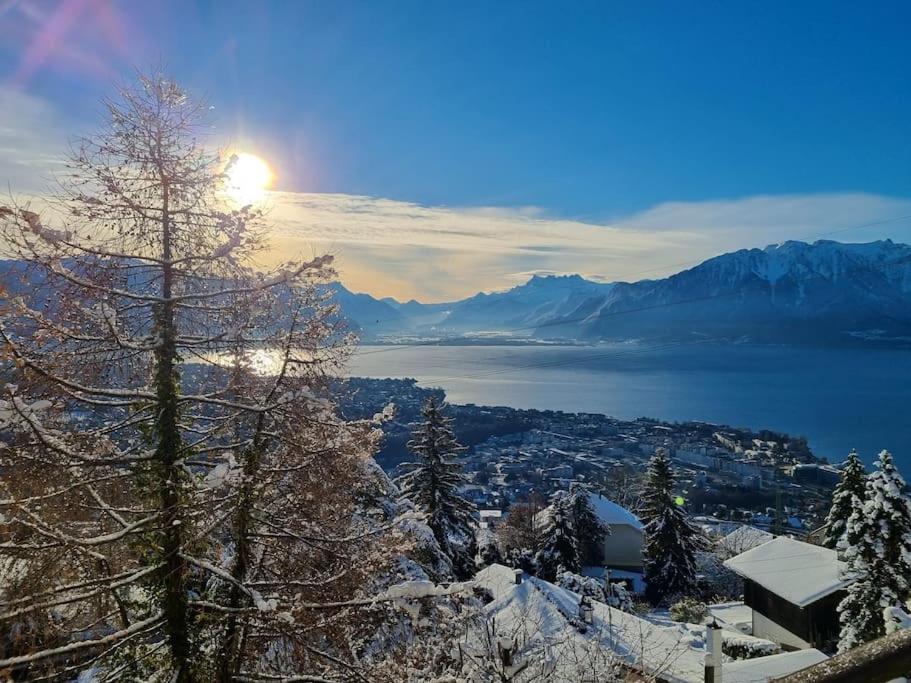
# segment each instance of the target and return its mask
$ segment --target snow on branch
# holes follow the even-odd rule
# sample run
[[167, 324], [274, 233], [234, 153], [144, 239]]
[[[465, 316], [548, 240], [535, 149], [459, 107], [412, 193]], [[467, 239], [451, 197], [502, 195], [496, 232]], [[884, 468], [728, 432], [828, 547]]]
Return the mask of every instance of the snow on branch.
[[0, 660], [0, 669], [8, 668], [35, 663], [45, 659], [79, 652], [85, 650], [115, 643], [125, 638], [157, 626], [163, 619], [162, 615], [158, 613], [144, 620], [135, 623], [125, 629], [120, 630], [98, 639], [73, 642], [63, 646], [31, 653], [26, 655], [16, 656]]

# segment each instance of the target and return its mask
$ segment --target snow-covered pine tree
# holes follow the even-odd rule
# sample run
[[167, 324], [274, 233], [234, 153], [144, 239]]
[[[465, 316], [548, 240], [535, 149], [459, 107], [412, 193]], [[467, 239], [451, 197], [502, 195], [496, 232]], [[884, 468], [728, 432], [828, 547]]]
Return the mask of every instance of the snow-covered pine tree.
[[592, 505], [589, 492], [583, 486], [573, 485], [570, 490], [571, 504], [575, 537], [579, 559], [581, 566], [602, 566], [605, 536], [610, 534], [610, 528], [598, 516], [596, 511]]
[[410, 500], [419, 511], [426, 515], [427, 521], [444, 553], [450, 558], [456, 578], [465, 579], [474, 574], [474, 558], [476, 554], [474, 506], [460, 495], [458, 489], [468, 482], [459, 463], [454, 460], [455, 456], [464, 449], [457, 441], [452, 428], [452, 419], [443, 414], [443, 407], [434, 396], [430, 396], [422, 409], [423, 421], [413, 434], [407, 446], [420, 460], [401, 464], [408, 472], [397, 479], [402, 498]]
[[[261, 214], [251, 207], [230, 208], [221, 197], [223, 161], [198, 144], [203, 107], [165, 77], [156, 73], [108, 104], [109, 125], [99, 136], [76, 143], [51, 214], [46, 218], [26, 207], [0, 207], [3, 246], [22, 266], [6, 284], [15, 289], [0, 316], [0, 342], [15, 382], [6, 385], [0, 407], [2, 436], [14, 435], [0, 452], [0, 511], [4, 524], [0, 561], [26, 578], [13, 594], [0, 584], [0, 638], [32, 623], [45, 625], [30, 641], [6, 640], [14, 649], [0, 655], [0, 668], [18, 678], [71, 678], [92, 665], [109, 680], [214, 680], [325, 674], [342, 667], [347, 677], [357, 670], [343, 660], [353, 651], [343, 624], [375, 567], [369, 551], [376, 529], [360, 524], [351, 496], [377, 435], [370, 424], [346, 424], [337, 415], [323, 381], [345, 360], [351, 342], [338, 332], [336, 309], [317, 285], [332, 277], [330, 258], [286, 263], [265, 274], [251, 265], [266, 236]], [[276, 365], [267, 374], [252, 371], [264, 349], [275, 349]]]
[[862, 500], [864, 496], [866, 471], [856, 451], [852, 449], [842, 467], [840, 480], [833, 493], [832, 504], [825, 523], [825, 532], [823, 545], [834, 550], [844, 534], [847, 522], [854, 509], [853, 502], [855, 498]]
[[646, 597], [652, 604], [659, 605], [693, 593], [696, 587], [696, 554], [705, 544], [699, 531], [690, 523], [682, 506], [677, 505], [673, 494], [674, 476], [667, 451], [660, 447], [650, 461], [643, 496], [642, 518], [645, 524], [644, 573], [646, 584]]
[[551, 498], [551, 503], [546, 512], [548, 518], [536, 559], [540, 577], [548, 581], [554, 582], [560, 574], [566, 571], [577, 573], [581, 570], [581, 561], [576, 534], [573, 505], [575, 500], [565, 491], [556, 491]]
[[844, 651], [887, 634], [883, 610], [891, 606], [902, 607], [911, 595], [911, 502], [905, 492], [905, 481], [895, 467], [890, 452], [881, 451], [875, 469], [866, 477], [863, 499], [854, 498], [854, 509], [847, 522], [845, 532], [839, 543], [839, 549], [848, 567], [846, 575], [855, 579], [838, 607], [841, 629], [838, 651]]

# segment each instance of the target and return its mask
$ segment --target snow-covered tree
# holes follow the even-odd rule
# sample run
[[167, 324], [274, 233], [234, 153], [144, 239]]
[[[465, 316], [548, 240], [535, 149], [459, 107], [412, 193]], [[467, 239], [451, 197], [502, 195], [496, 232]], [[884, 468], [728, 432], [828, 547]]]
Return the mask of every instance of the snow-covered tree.
[[610, 533], [609, 527], [601, 521], [592, 505], [588, 492], [584, 487], [575, 485], [568, 491], [558, 491], [552, 495], [550, 506], [534, 518], [535, 525], [541, 529], [536, 560], [540, 575], [548, 581], [554, 581], [562, 571], [579, 572], [583, 566], [600, 565], [602, 560], [604, 536]]
[[845, 532], [847, 522], [854, 509], [853, 504], [854, 498], [862, 500], [864, 495], [866, 471], [856, 451], [852, 450], [843, 464], [840, 480], [833, 493], [832, 504], [825, 523], [825, 531], [823, 545], [829, 548], [835, 549]]
[[546, 512], [547, 521], [540, 548], [537, 553], [536, 558], [540, 577], [553, 583], [562, 572], [578, 573], [581, 569], [581, 559], [576, 534], [574, 514], [574, 498], [566, 491], [558, 491], [551, 497], [551, 503]]
[[654, 604], [665, 604], [671, 600], [692, 594], [696, 587], [696, 553], [705, 546], [701, 533], [690, 523], [682, 506], [678, 505], [673, 494], [674, 476], [666, 449], [659, 448], [650, 460], [643, 496], [642, 518], [645, 524], [644, 563], [647, 599]]
[[460, 464], [455, 461], [455, 456], [464, 449], [457, 441], [452, 428], [452, 419], [444, 415], [442, 407], [435, 396], [430, 396], [422, 410], [423, 421], [413, 434], [408, 447], [420, 460], [401, 464], [408, 471], [397, 480], [403, 498], [410, 500], [419, 512], [423, 513], [441, 548], [450, 559], [457, 578], [467, 578], [474, 574], [475, 534], [474, 506], [460, 495], [458, 489], [468, 482]]
[[347, 621], [360, 598], [383, 553], [369, 551], [381, 529], [359, 510], [353, 497], [379, 433], [370, 422], [345, 423], [334, 409], [327, 379], [340, 371], [352, 343], [338, 326], [337, 310], [320, 284], [333, 276], [330, 257], [288, 262], [267, 273], [253, 265], [267, 238], [263, 214], [251, 206], [232, 207], [222, 192], [225, 161], [201, 145], [203, 107], [165, 77], [155, 74], [107, 105], [109, 124], [98, 136], [77, 142], [50, 208], [42, 215], [27, 206], [0, 207], [0, 241], [19, 267], [0, 318], [0, 343], [14, 380], [5, 386], [0, 413], [6, 448], [0, 449], [0, 518], [3, 524], [0, 564], [13, 563], [20, 581], [14, 594], [0, 581], [0, 638], [31, 622], [43, 626], [30, 641], [0, 654], [0, 669], [20, 678], [72, 678], [92, 665], [112, 680], [234, 680], [238, 677], [317, 675], [351, 666], [341, 659], [353, 652]]
[[838, 651], [845, 651], [886, 634], [887, 627], [883, 611], [890, 607], [903, 607], [911, 595], [911, 502], [905, 492], [905, 481], [895, 467], [890, 452], [881, 451], [875, 469], [866, 477], [863, 499], [854, 499], [854, 510], [848, 519], [845, 532], [838, 546], [848, 567], [846, 575], [854, 579], [847, 589], [847, 595], [838, 606], [841, 627]]
[[500, 551], [495, 534], [490, 529], [481, 529], [476, 536], [478, 552], [475, 562], [477, 568], [481, 568], [486, 567], [492, 564], [503, 564], [503, 557]]
[[574, 532], [581, 566], [600, 566], [603, 561], [603, 552], [605, 536], [610, 534], [610, 527], [600, 519], [592, 504], [588, 491], [582, 486], [575, 485], [570, 489], [571, 504]]

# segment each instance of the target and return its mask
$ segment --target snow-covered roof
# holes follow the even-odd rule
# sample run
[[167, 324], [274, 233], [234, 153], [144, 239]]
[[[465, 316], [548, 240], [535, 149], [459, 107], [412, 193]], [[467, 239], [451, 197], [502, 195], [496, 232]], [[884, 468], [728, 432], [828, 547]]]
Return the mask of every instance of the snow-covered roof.
[[785, 676], [812, 666], [828, 659], [826, 655], [816, 649], [811, 648], [751, 659], [738, 660], [723, 664], [722, 669], [724, 683], [744, 683], [769, 680]]
[[802, 542], [784, 536], [780, 536], [725, 561], [724, 565], [745, 578], [751, 580], [795, 605], [804, 607], [848, 585], [850, 581], [842, 578], [846, 565], [838, 559], [834, 550]]
[[[741, 601], [734, 602], [720, 603], [709, 605], [709, 613], [723, 628], [726, 627], [737, 631], [750, 633], [752, 629], [752, 609]], [[747, 628], [746, 632], [743, 628]]]
[[749, 525], [744, 525], [739, 527], [725, 536], [718, 542], [720, 546], [732, 553], [738, 554], [772, 540], [775, 536], [768, 532]]
[[[703, 680], [705, 653], [700, 640], [694, 648], [693, 636], [684, 629], [661, 627], [635, 616], [593, 600], [593, 623], [584, 634], [568, 620], [577, 618], [580, 598], [577, 594], [533, 577], [525, 577], [520, 585], [513, 585], [485, 608], [488, 615], [494, 618], [498, 632], [508, 634], [524, 641], [540, 639], [539, 646], [549, 651], [546, 657], [536, 656], [536, 660], [546, 660], [556, 665], [557, 670], [537, 673], [550, 681], [568, 683], [580, 680], [580, 673], [571, 668], [579, 663], [579, 653], [585, 653], [586, 658], [596, 656], [602, 660], [613, 658], [638, 668], [643, 668], [673, 683]], [[503, 587], [501, 572], [495, 572], [493, 586], [488, 586], [479, 574], [475, 582], [493, 590]]]
[[[555, 668], [546, 672], [546, 680], [556, 683], [574, 683], [580, 679], [579, 664], [591, 663], [596, 656], [603, 663], [612, 658], [671, 683], [685, 683], [704, 680], [705, 644], [699, 626], [682, 624], [660, 625], [593, 600], [592, 624], [583, 632], [577, 629], [580, 595], [539, 579], [526, 576], [520, 585], [515, 585], [512, 570], [500, 565], [492, 565], [475, 576], [476, 585], [488, 588], [496, 597], [485, 609], [489, 617], [495, 617], [498, 632], [507, 634], [527, 644], [536, 639], [547, 650], [546, 657], [539, 651], [534, 658], [534, 666], [542, 666], [546, 663]], [[816, 650], [804, 650], [802, 656], [778, 655], [753, 659], [748, 667], [739, 667], [740, 662], [724, 663], [724, 681], [734, 683], [757, 683], [794, 672], [826, 658]], [[520, 681], [541, 679], [542, 671], [535, 669], [527, 671], [529, 678], [516, 678]]]
[[[628, 526], [642, 532], [644, 528], [638, 517], [630, 511], [600, 494], [594, 493], [588, 493], [589, 500], [595, 512], [601, 521], [611, 526]], [[535, 518], [537, 523], [545, 526], [550, 523], [551, 515], [551, 505], [538, 512]]]
[[474, 578], [476, 585], [483, 587], [490, 591], [495, 600], [497, 599], [516, 585], [515, 580], [515, 570], [500, 564], [492, 564], [478, 572]]
[[627, 525], [641, 531], [643, 526], [638, 517], [625, 508], [603, 496], [595, 493], [589, 493], [589, 499], [593, 507], [600, 520], [610, 525]]

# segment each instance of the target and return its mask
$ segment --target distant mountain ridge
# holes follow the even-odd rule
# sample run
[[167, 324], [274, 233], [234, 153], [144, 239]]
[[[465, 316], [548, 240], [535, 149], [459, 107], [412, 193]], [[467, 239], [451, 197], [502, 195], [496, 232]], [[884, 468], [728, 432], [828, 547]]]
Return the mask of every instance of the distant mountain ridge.
[[363, 331], [383, 334], [451, 336], [497, 333], [540, 339], [600, 341], [713, 339], [731, 341], [828, 344], [867, 343], [911, 345], [911, 247], [890, 240], [853, 244], [823, 240], [812, 243], [790, 241], [760, 249], [745, 249], [718, 256], [666, 278], [634, 282], [598, 283], [577, 275], [533, 277], [525, 283], [503, 292], [483, 293], [458, 301], [442, 304], [400, 303], [391, 298], [381, 301], [395, 312], [394, 323], [379, 326], [362, 324], [355, 309], [346, 311]]
[[[534, 276], [524, 283], [502, 292], [481, 293], [458, 301], [426, 304], [413, 300], [404, 302], [352, 292], [337, 282], [323, 285], [331, 290], [350, 328], [358, 331], [364, 341], [392, 342], [416, 338], [448, 339], [493, 336], [539, 340], [614, 341], [639, 340], [662, 341], [712, 340], [716, 341], [834, 345], [857, 344], [911, 347], [911, 246], [887, 240], [853, 244], [822, 240], [810, 244], [796, 241], [724, 254], [665, 278], [632, 282], [600, 283], [575, 275]], [[34, 278], [19, 261], [0, 261], [0, 278], [10, 296], [35, 290]]]

